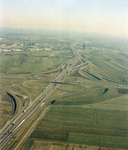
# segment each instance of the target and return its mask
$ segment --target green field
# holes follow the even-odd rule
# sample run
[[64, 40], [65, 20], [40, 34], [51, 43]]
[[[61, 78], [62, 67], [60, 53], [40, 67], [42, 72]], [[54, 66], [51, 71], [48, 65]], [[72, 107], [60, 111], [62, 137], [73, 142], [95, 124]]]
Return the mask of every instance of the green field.
[[110, 100], [99, 103], [94, 104], [92, 105], [93, 104], [89, 105], [84, 105], [80, 107], [87, 108], [96, 109], [111, 110], [127, 111], [128, 111], [128, 95], [122, 95], [122, 96], [110, 99]]
[[[126, 83], [128, 82], [128, 78], [126, 77], [128, 74], [128, 69], [127, 65], [128, 61], [127, 62], [127, 57], [124, 56], [118, 53], [111, 52], [109, 51], [108, 53], [105, 51], [100, 52], [102, 51], [96, 52], [95, 51], [88, 53], [86, 52], [82, 53], [82, 56], [87, 59], [91, 62], [84, 70], [83, 68], [83, 74], [85, 71], [85, 75], [88, 75], [93, 78], [104, 80], [110, 81], [116, 83]], [[90, 64], [92, 63], [93, 65]]]
[[[3, 73], [16, 73], [16, 74], [20, 73], [24, 74], [29, 73], [29, 74], [33, 73], [33, 74], [37, 73], [41, 73], [42, 71], [51, 69], [62, 62], [63, 61], [69, 60], [69, 58], [64, 59], [63, 58], [61, 55], [62, 59], [62, 61], [59, 56], [58, 54], [58, 57], [50, 56], [52, 57], [47, 56], [43, 57], [42, 53], [41, 56], [34, 54], [36, 55], [32, 54], [6, 54], [0, 57], [0, 72]], [[65, 58], [67, 56], [63, 57]]]
[[28, 140], [25, 144], [23, 148], [20, 150], [29, 150], [32, 145], [34, 141], [32, 140]]
[[127, 139], [128, 141], [128, 116], [127, 111], [120, 111], [96, 109], [73, 107], [62, 107], [58, 106], [60, 107], [52, 107], [50, 110], [40, 122], [29, 138], [34, 140], [35, 139], [50, 140], [61, 141], [69, 143], [75, 143], [93, 145], [117, 147], [128, 148]]
[[[29, 140], [57, 141], [59, 142], [72, 143], [103, 146], [108, 147], [128, 148], [127, 139], [128, 141], [128, 100], [127, 102], [128, 97], [126, 92], [128, 90], [120, 90], [120, 92], [125, 92], [126, 94], [119, 94], [118, 89], [112, 88], [102, 88], [88, 87], [92, 90], [84, 90], [80, 92], [76, 93], [70, 92], [63, 94], [60, 98], [58, 97], [57, 99], [58, 93], [62, 93], [61, 89], [57, 91], [50, 97], [56, 97], [56, 100], [53, 106], [50, 110], [40, 122], [36, 128], [32, 133], [29, 138]], [[66, 89], [66, 85], [64, 85], [65, 90]]]
[[18, 55], [14, 55], [12, 56], [8, 59], [7, 60], [8, 56], [4, 55], [6, 56], [1, 58], [3, 60], [0, 60], [1, 61], [3, 62], [5, 59], [6, 61], [0, 68], [0, 72], [4, 72], [5, 73], [9, 72], [9, 71], [15, 62], [15, 61], [18, 57]]
[[55, 105], [67, 105], [65, 106], [72, 105], [81, 105], [92, 104], [101, 102], [111, 99], [109, 98], [114, 98], [120, 96], [120, 93], [119, 95], [117, 89], [111, 88], [110, 88], [106, 91], [108, 92], [105, 92], [106, 89], [97, 89], [89, 90], [81, 92], [74, 93], [69, 95], [68, 97], [68, 95], [57, 99]]
[[11, 55], [4, 54], [6, 55], [1, 55], [0, 58], [0, 67], [1, 67], [6, 64], [4, 63], [8, 63], [7, 62], [11, 57]]

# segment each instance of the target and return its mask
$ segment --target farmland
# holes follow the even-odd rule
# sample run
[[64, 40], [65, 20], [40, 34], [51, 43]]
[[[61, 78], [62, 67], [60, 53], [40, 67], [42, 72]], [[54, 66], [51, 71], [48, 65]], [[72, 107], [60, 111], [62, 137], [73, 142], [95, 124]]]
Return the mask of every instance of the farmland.
[[[81, 150], [86, 148], [93, 149], [102, 149], [103, 147], [124, 148], [128, 148], [128, 102], [128, 73], [127, 60], [128, 56], [125, 50], [127, 47], [116, 49], [117, 47], [121, 47], [122, 43], [117, 43], [110, 48], [111, 42], [106, 43], [106, 40], [89, 38], [85, 49], [83, 49], [84, 37], [80, 38], [80, 42], [76, 39], [70, 41], [66, 40], [61, 43], [58, 39], [50, 38], [48, 39], [47, 44], [42, 40], [45, 44], [39, 44], [41, 41], [32, 46], [34, 39], [31, 41], [31, 37], [27, 37], [30, 41], [24, 43], [26, 50], [19, 52], [12, 51], [6, 52], [1, 52], [0, 61], [1, 96], [1, 102], [2, 106], [0, 110], [1, 114], [5, 114], [4, 119], [0, 118], [3, 123], [11, 114], [9, 120], [29, 105], [35, 103], [33, 110], [37, 106], [35, 100], [39, 94], [45, 91], [50, 83], [53, 87], [54, 91], [51, 95], [46, 93], [48, 97], [42, 101], [46, 103], [45, 107], [51, 106], [45, 115], [38, 124], [35, 129], [27, 139], [22, 146], [22, 150], [27, 149], [68, 149], [77, 149]], [[15, 145], [15, 141], [21, 140], [15, 138], [10, 145]], [[65, 47], [72, 47], [69, 49], [63, 49], [64, 45], [67, 45]], [[36, 47], [43, 49], [37, 51]], [[102, 43], [96, 44], [101, 40]], [[73, 41], [74, 45], [69, 42]], [[41, 100], [39, 100], [37, 104], [39, 104]], [[54, 100], [53, 105], [51, 102]], [[100, 48], [103, 46], [104, 44], [104, 48]], [[40, 114], [41, 112], [41, 106], [40, 108]]]
[[127, 133], [128, 128], [127, 111], [120, 111], [96, 109], [73, 107], [65, 107], [59, 106], [61, 107], [52, 107], [51, 109], [41, 121], [29, 138], [32, 139], [52, 140], [55, 141], [55, 140], [64, 142], [69, 143], [76, 143], [76, 141], [80, 144], [97, 145], [104, 146], [120, 147], [127, 148], [127, 140], [128, 140], [127, 136], [128, 132]]
[[[107, 52], [107, 54], [106, 55], [106, 51], [98, 52], [94, 52], [94, 51], [92, 52], [86, 52], [82, 53], [82, 56], [87, 59], [91, 61], [91, 63], [85, 68], [81, 71], [85, 72], [85, 75], [89, 75], [90, 77], [95, 78], [99, 80], [103, 80], [110, 81], [116, 83], [127, 83], [127, 77], [128, 71], [126, 65], [128, 63], [127, 58], [128, 57], [122, 56], [122, 53], [115, 53], [111, 51]], [[117, 72], [119, 73], [116, 73]]]
[[[30, 150], [40, 150], [45, 149], [47, 150], [51, 148], [51, 149], [56, 150], [65, 150], [65, 149], [69, 150], [74, 148], [75, 149], [81, 150], [88, 149], [93, 150], [97, 150], [101, 147], [97, 146], [91, 146], [79, 144], [70, 144], [55, 142], [37, 141], [29, 140], [26, 144], [21, 150], [24, 150], [26, 148], [27, 150], [29, 146], [30, 147], [32, 148]], [[30, 146], [32, 145], [32, 147]]]
[[[82, 69], [78, 69], [77, 71], [72, 73], [69, 77], [65, 80], [69, 82], [76, 81], [80, 83], [78, 85], [74, 84], [63, 84], [59, 86], [59, 87], [48, 100], [52, 99], [56, 99], [55, 104], [51, 108], [32, 133], [27, 141], [35, 141], [30, 145], [32, 150], [33, 146], [38, 147], [38, 145], [34, 145], [40, 140], [49, 144], [55, 141], [68, 144], [73, 143], [81, 144], [85, 145], [89, 145], [109, 147], [128, 148], [127, 139], [128, 141], [128, 118], [127, 109], [128, 103], [127, 98], [128, 100], [127, 90], [118, 88], [111, 87], [107, 87], [107, 85], [112, 85], [118, 86], [118, 84], [122, 84], [127, 85], [127, 67], [121, 63], [118, 62], [118, 55], [114, 55], [114, 58], [111, 58], [111, 66], [106, 57], [110, 58], [109, 52], [105, 57], [104, 51], [99, 53], [100, 54], [95, 53], [91, 54], [87, 51], [88, 52], [81, 52], [84, 59], [85, 59], [89, 62]], [[99, 87], [97, 83], [101, 83]], [[91, 84], [95, 82], [95, 85]], [[106, 86], [101, 86], [105, 84]]]
[[89, 90], [78, 92], [65, 96], [62, 97], [57, 99], [56, 103], [54, 104], [57, 105], [67, 105], [65, 106], [72, 105], [81, 105], [92, 104], [101, 102], [111, 99], [109, 98], [114, 98], [120, 96], [117, 91], [116, 89], [110, 89], [105, 93], [104, 94], [105, 90], [106, 89], [92, 89], [94, 90]]
[[54, 67], [62, 62], [66, 60], [68, 60], [71, 58], [64, 56], [64, 59], [62, 55], [61, 55], [58, 57], [57, 58], [52, 56], [53, 57], [46, 56], [48, 55], [44, 56], [45, 55], [41, 54], [43, 56], [36, 56], [32, 54], [21, 54], [17, 55], [16, 53], [16, 55], [8, 54], [4, 54], [0, 59], [1, 59], [1, 63], [0, 72], [3, 73], [17, 74], [20, 73], [25, 74], [36, 73], [40, 73], [45, 70], [48, 70]]

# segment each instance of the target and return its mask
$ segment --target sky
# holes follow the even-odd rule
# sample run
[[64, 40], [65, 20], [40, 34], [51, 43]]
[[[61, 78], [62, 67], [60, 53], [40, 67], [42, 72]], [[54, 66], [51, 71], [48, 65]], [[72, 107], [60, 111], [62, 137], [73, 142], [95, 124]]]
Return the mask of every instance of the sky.
[[16, 28], [39, 29], [62, 30], [78, 31], [82, 32], [107, 34], [120, 35], [128, 36], [128, 0], [0, 0], [0, 27], [11, 28]]

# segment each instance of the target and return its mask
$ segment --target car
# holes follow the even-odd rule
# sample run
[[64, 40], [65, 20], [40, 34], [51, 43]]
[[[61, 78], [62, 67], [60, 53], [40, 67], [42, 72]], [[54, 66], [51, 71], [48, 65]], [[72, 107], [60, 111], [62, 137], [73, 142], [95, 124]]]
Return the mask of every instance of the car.
[[15, 122], [12, 122], [12, 125], [15, 125]]

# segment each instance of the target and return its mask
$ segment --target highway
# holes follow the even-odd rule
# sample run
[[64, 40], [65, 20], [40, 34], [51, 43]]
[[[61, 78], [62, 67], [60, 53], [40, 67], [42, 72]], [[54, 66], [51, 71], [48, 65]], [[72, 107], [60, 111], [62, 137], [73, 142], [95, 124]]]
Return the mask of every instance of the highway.
[[25, 107], [23, 111], [22, 111], [12, 120], [8, 126], [4, 128], [4, 131], [3, 129], [0, 135], [0, 144], [2, 148], [8, 141], [9, 141], [22, 125], [24, 125], [38, 110], [40, 106], [41, 108], [42, 104], [43, 104], [47, 103], [45, 101], [49, 95], [50, 95], [54, 92], [57, 87], [57, 85], [53, 84], [50, 83], [47, 87], [44, 92], [40, 93], [40, 95], [38, 95], [38, 96], [29, 106]]
[[[47, 99], [58, 87], [59, 85], [55, 83], [58, 82], [63, 82], [66, 78], [67, 77], [73, 72], [76, 67], [75, 66], [78, 61], [79, 61], [78, 57], [68, 61], [66, 66], [68, 67], [64, 67], [64, 65], [61, 65], [62, 69], [62, 72], [55, 78], [54, 82], [49, 84], [45, 89], [45, 90], [38, 95], [34, 100], [34, 101], [29, 104], [29, 106], [27, 106], [7, 125], [1, 130], [0, 137], [0, 143], [1, 149], [5, 145], [23, 125], [25, 125], [27, 121], [35, 115], [40, 108], [40, 107], [45, 105], [47, 103]], [[70, 67], [68, 64], [68, 63], [70, 63]]]
[[[47, 99], [59, 86], [60, 85], [56, 83], [62, 82], [65, 83], [71, 83], [75, 84], [79, 82], [65, 82], [63, 81], [73, 72], [80, 67], [84, 66], [84, 65], [88, 62], [77, 65], [78, 61], [80, 61], [80, 56], [78, 52], [74, 49], [74, 45], [77, 44], [76, 42], [75, 44], [71, 45], [71, 50], [72, 48], [74, 55], [75, 53], [75, 58], [72, 59], [59, 65], [59, 69], [63, 69], [62, 70], [59, 75], [55, 78], [56, 79], [48, 82], [50, 82], [43, 92], [42, 92], [35, 98], [33, 102], [30, 102], [29, 106], [26, 106], [19, 114], [14, 117], [14, 119], [2, 129], [0, 135], [0, 145], [2, 149], [6, 144], [14, 135], [19, 129], [27, 123], [27, 121], [35, 115], [41, 107], [45, 106], [48, 102]], [[117, 87], [119, 88], [121, 86], [115, 85], [106, 85], [102, 83], [94, 83], [80, 82], [81, 83], [94, 85], [105, 86]], [[122, 87], [125, 85], [121, 85]], [[5, 78], [7, 78], [6, 76]]]

